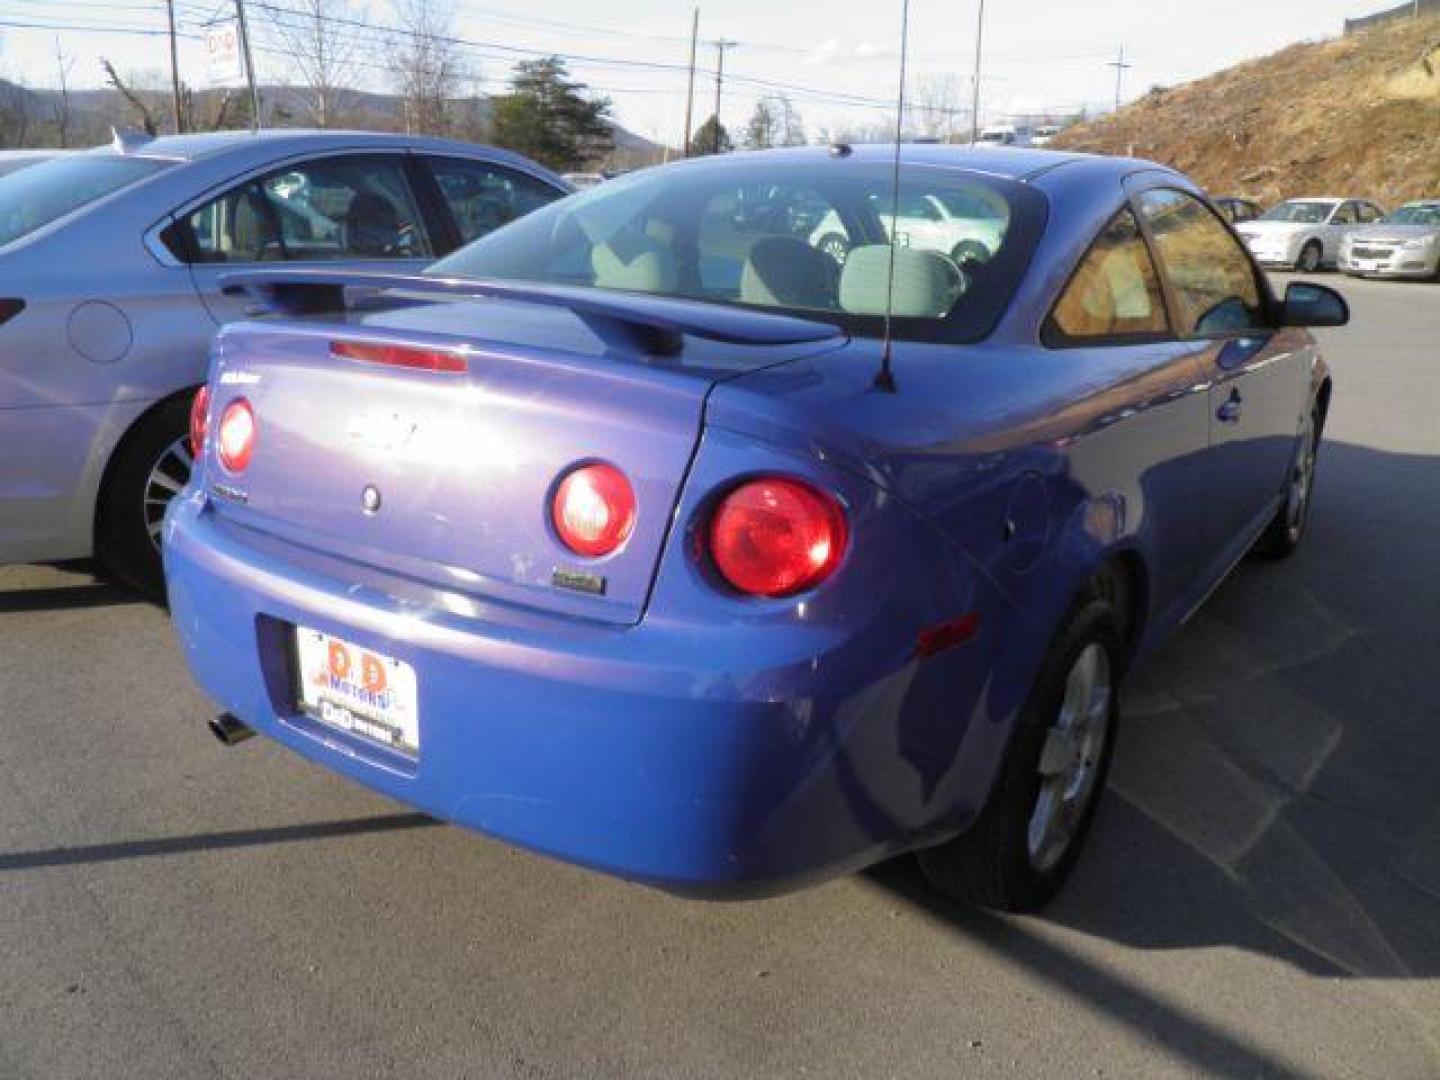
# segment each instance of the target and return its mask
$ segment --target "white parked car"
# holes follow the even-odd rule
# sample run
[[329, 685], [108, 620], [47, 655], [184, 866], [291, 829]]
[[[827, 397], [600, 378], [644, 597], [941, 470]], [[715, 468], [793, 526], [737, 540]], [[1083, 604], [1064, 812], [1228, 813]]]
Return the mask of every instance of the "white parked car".
[[1031, 143], [1032, 147], [1041, 148], [1048, 146], [1062, 129], [1060, 125], [1047, 124], [1036, 126]]
[[[871, 200], [888, 240], [902, 246], [946, 253], [958, 264], [987, 261], [1000, 246], [1009, 223], [1008, 209], [1003, 205], [990, 206], [973, 196], [957, 192], [945, 195], [901, 194], [892, 230], [892, 212], [887, 200]], [[843, 264], [851, 243], [835, 213], [831, 209], [810, 234], [810, 243]]]
[[1384, 215], [1383, 210], [1370, 201], [1337, 197], [1295, 198], [1281, 203], [1255, 220], [1236, 226], [1258, 263], [1270, 267], [1289, 268], [1308, 273], [1339, 263], [1341, 241], [1352, 231], [1380, 220]]
[[1008, 124], [988, 126], [981, 131], [978, 140], [972, 146], [983, 149], [998, 148], [1021, 148], [1033, 145], [1034, 131], [1029, 126]]
[[1340, 269], [1351, 276], [1410, 278], [1440, 278], [1440, 200], [1427, 200], [1406, 204], [1376, 224], [1356, 230], [1345, 238], [1340, 248]]

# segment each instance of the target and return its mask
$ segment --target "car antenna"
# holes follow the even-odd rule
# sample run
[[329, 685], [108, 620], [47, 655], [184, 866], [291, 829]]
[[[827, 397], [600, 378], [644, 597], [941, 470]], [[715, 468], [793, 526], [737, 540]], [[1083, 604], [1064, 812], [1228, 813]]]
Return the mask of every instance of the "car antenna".
[[877, 389], [893, 393], [898, 389], [892, 370], [893, 335], [892, 327], [896, 248], [898, 239], [898, 214], [902, 134], [904, 113], [908, 34], [908, 16], [909, 0], [902, 0], [901, 41], [897, 106], [891, 185], [891, 223], [881, 365], [873, 384]]

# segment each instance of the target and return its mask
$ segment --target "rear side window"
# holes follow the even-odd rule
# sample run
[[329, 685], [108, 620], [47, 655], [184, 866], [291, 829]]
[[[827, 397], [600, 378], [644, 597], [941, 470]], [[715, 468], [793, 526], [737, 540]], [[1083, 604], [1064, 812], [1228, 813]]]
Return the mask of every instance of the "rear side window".
[[829, 158], [730, 154], [721, 158], [631, 173], [553, 203], [453, 253], [425, 273], [563, 284], [766, 309], [825, 321], [858, 336], [880, 336], [889, 310], [893, 335], [908, 340], [975, 341], [987, 336], [1013, 294], [1043, 228], [1048, 205], [1043, 195], [1026, 185], [959, 169], [907, 165], [895, 192], [893, 164], [882, 159], [837, 163]]
[[123, 157], [108, 152], [99, 154], [80, 154], [52, 159], [0, 177], [0, 245], [11, 243], [78, 209], [127, 187], [169, 166], [170, 162], [152, 159]]
[[462, 243], [468, 243], [562, 196], [564, 192], [537, 179], [498, 165], [462, 159], [431, 157], [426, 162], [453, 217]]
[[1133, 214], [1127, 208], [1115, 216], [1082, 260], [1053, 311], [1046, 330], [1052, 344], [1083, 344], [1094, 341], [1129, 338], [1152, 339], [1170, 332], [1157, 272]]
[[1185, 193], [1168, 188], [1142, 192], [1138, 202], [1151, 232], [1158, 256], [1170, 281], [1177, 303], [1178, 330], [1184, 337], [1264, 328], [1267, 324], [1259, 284], [1249, 259], [1226, 227], [1202, 202]]
[[400, 158], [344, 157], [297, 164], [234, 188], [191, 213], [187, 219], [195, 259], [202, 262], [316, 261], [431, 257], [433, 250]]

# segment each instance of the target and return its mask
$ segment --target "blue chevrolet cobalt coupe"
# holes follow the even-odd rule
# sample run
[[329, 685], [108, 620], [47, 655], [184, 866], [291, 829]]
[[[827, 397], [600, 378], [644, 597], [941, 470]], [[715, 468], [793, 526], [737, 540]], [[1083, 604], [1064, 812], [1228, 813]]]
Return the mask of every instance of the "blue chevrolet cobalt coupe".
[[[536, 211], [415, 275], [272, 271], [229, 278], [269, 314], [225, 328], [214, 346], [207, 410], [196, 416], [197, 472], [168, 514], [164, 546], [174, 624], [196, 678], [219, 708], [211, 727], [228, 743], [258, 730], [313, 760], [427, 812], [547, 854], [681, 893], [741, 897], [781, 891], [912, 850], [942, 891], [1013, 911], [1039, 908], [1071, 870], [1094, 812], [1116, 736], [1124, 678], [1251, 548], [1285, 556], [1301, 541], [1332, 381], [1305, 325], [1341, 325], [1349, 315], [1337, 293], [1300, 283], [1278, 300], [1224, 220], [1184, 175], [1138, 160], [908, 146], [896, 173], [887, 149], [842, 146], [715, 157], [632, 174]], [[945, 231], [909, 230], [918, 205], [945, 207]]]

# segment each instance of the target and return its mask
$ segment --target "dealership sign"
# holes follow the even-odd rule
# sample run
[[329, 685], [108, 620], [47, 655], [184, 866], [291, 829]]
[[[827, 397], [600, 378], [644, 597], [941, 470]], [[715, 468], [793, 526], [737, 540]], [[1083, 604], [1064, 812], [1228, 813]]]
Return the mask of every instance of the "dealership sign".
[[238, 86], [246, 82], [240, 32], [235, 19], [207, 25], [205, 37], [208, 75], [211, 86]]

